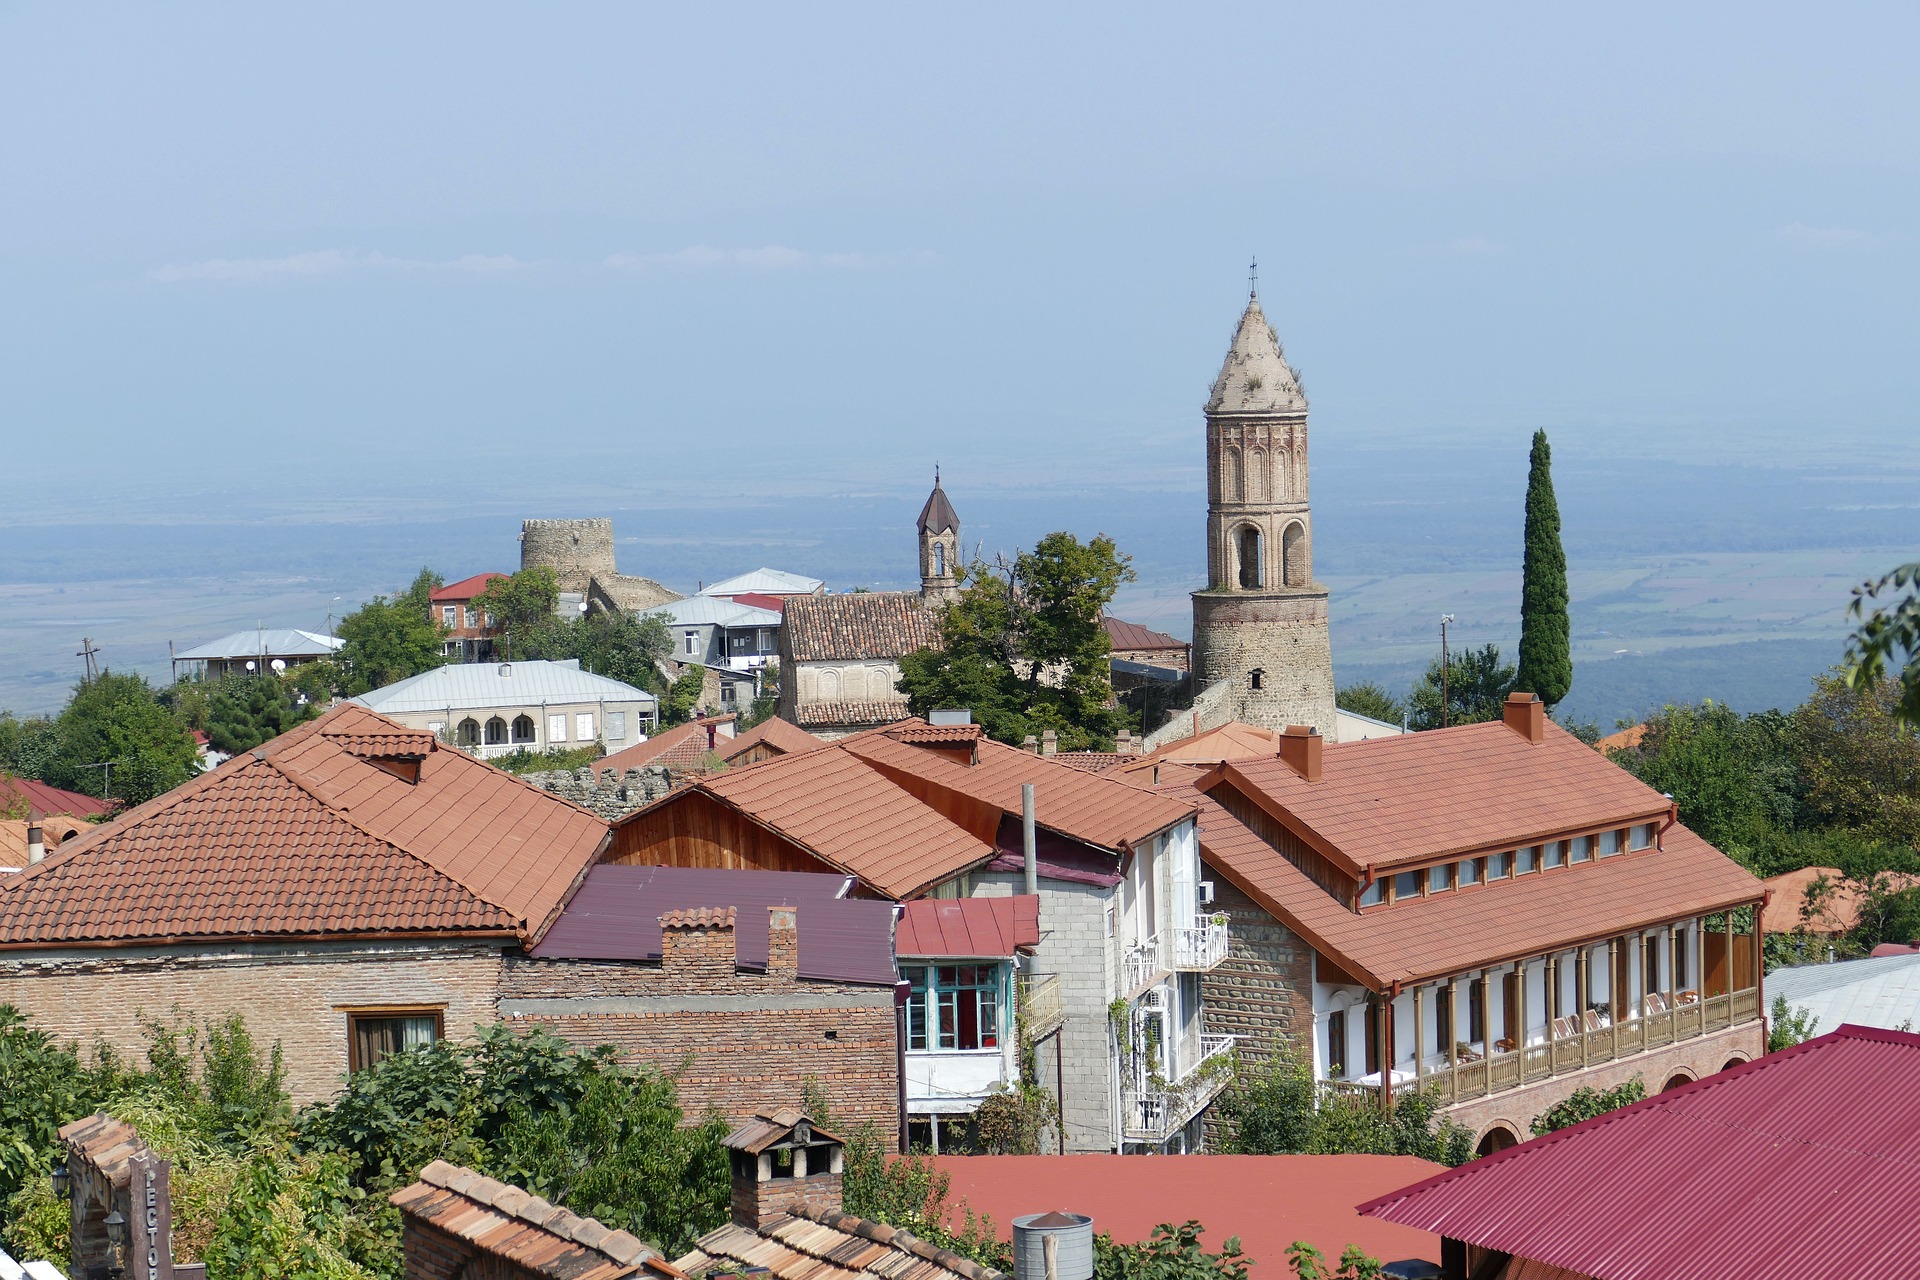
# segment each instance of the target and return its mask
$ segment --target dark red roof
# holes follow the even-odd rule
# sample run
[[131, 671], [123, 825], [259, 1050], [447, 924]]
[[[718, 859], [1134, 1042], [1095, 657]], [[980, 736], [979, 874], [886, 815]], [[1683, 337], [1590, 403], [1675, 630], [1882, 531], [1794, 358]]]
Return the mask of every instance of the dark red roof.
[[892, 960], [893, 903], [878, 900], [845, 898], [851, 877], [819, 873], [604, 865], [595, 866], [532, 954], [543, 959], [659, 960], [662, 950], [661, 917], [671, 911], [721, 907], [735, 912], [735, 961], [744, 968], [764, 970], [768, 959], [768, 907], [779, 905], [795, 907], [799, 949], [798, 970], [802, 978], [892, 986], [896, 977]]
[[1112, 650], [1119, 652], [1178, 649], [1185, 650], [1190, 648], [1189, 643], [1166, 633], [1160, 632], [1139, 624], [1104, 615], [1101, 624], [1110, 641]]
[[[591, 767], [596, 776], [607, 770], [623, 774], [626, 770], [658, 764], [675, 773], [698, 772], [708, 752], [727, 752], [734, 739], [720, 729], [738, 719], [736, 714], [730, 714], [693, 720], [661, 731], [646, 740], [596, 760]], [[713, 729], [713, 747], [708, 746], [709, 728]]]
[[81, 793], [60, 789], [35, 780], [0, 774], [0, 809], [7, 809], [24, 797], [28, 810], [26, 818], [33, 819], [59, 814], [66, 814], [78, 817], [89, 817], [106, 813], [112, 808], [113, 802], [100, 800]]
[[492, 581], [511, 576], [500, 572], [484, 572], [446, 585], [431, 592], [430, 600], [436, 602], [463, 602], [479, 596]]
[[905, 958], [971, 958], [1012, 957], [1017, 950], [1036, 948], [1039, 942], [1039, 900], [1036, 896], [1020, 895], [1007, 897], [951, 899], [918, 899], [905, 903], [895, 936], [895, 953]]
[[746, 592], [727, 597], [736, 603], [777, 613], [784, 612], [787, 597], [753, 592]]
[[1363, 1214], [1608, 1280], [1689, 1280], [1710, 1275], [1766, 1280], [1907, 1275], [1920, 1248], [1920, 1094], [1911, 1087], [1920, 1069], [1920, 1035], [1844, 1024], [1836, 1031], [1361, 1203]]

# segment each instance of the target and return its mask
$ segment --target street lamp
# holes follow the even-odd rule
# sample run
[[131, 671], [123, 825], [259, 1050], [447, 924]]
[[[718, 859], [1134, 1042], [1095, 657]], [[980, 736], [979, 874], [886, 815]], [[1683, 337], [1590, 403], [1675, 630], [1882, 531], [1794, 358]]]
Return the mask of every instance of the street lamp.
[[71, 1188], [71, 1174], [64, 1160], [51, 1170], [52, 1187], [56, 1196], [64, 1200], [69, 1197]]
[[125, 1250], [128, 1239], [127, 1221], [116, 1206], [109, 1214], [103, 1223], [112, 1251], [112, 1273], [117, 1276], [125, 1272]]
[[1440, 621], [1442, 648], [1442, 679], [1441, 728], [1448, 727], [1450, 707], [1450, 666], [1447, 629], [1449, 625], [1455, 621], [1455, 614], [1444, 614]]

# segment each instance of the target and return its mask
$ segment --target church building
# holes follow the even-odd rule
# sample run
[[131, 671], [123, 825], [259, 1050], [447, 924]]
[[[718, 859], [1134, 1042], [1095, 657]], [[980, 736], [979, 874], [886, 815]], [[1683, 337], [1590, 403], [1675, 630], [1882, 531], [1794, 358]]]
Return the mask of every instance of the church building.
[[1206, 589], [1192, 593], [1196, 716], [1192, 722], [1200, 731], [1233, 720], [1279, 731], [1289, 725], [1312, 725], [1330, 742], [1338, 737], [1328, 621], [1328, 590], [1313, 579], [1306, 397], [1252, 291], [1205, 408], [1208, 491]]

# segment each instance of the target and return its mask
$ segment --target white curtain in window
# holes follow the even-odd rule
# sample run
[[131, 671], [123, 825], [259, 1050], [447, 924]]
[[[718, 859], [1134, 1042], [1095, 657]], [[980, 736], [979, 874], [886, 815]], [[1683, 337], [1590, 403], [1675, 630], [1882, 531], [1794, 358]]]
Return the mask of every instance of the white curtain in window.
[[590, 712], [577, 713], [575, 720], [575, 740], [579, 742], [591, 742], [595, 739], [594, 714]]
[[548, 739], [550, 743], [566, 742], [566, 732], [567, 718], [564, 713], [548, 715]]

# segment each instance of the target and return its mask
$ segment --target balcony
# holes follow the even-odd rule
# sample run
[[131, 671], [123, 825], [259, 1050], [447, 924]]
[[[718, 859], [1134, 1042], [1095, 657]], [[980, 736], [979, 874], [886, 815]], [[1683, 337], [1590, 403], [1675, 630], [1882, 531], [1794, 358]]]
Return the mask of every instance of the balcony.
[[1122, 991], [1129, 1000], [1136, 997], [1145, 989], [1154, 985], [1167, 971], [1162, 956], [1160, 937], [1156, 934], [1143, 942], [1135, 944], [1125, 951], [1122, 958]]
[[1034, 975], [1022, 979], [1019, 988], [1019, 999], [1026, 1025], [1025, 1034], [1032, 1039], [1042, 1038], [1060, 1027], [1064, 1020], [1064, 999], [1059, 975]]
[[1232, 1078], [1230, 1055], [1236, 1038], [1230, 1035], [1195, 1034], [1187, 1038], [1180, 1055], [1187, 1067], [1176, 1081], [1123, 1090], [1123, 1135], [1126, 1142], [1160, 1145], [1174, 1136], [1227, 1087]]
[[1228, 926], [1225, 914], [1208, 913], [1197, 916], [1190, 925], [1175, 928], [1171, 932], [1170, 968], [1176, 971], [1209, 971], [1225, 960], [1228, 949]]

